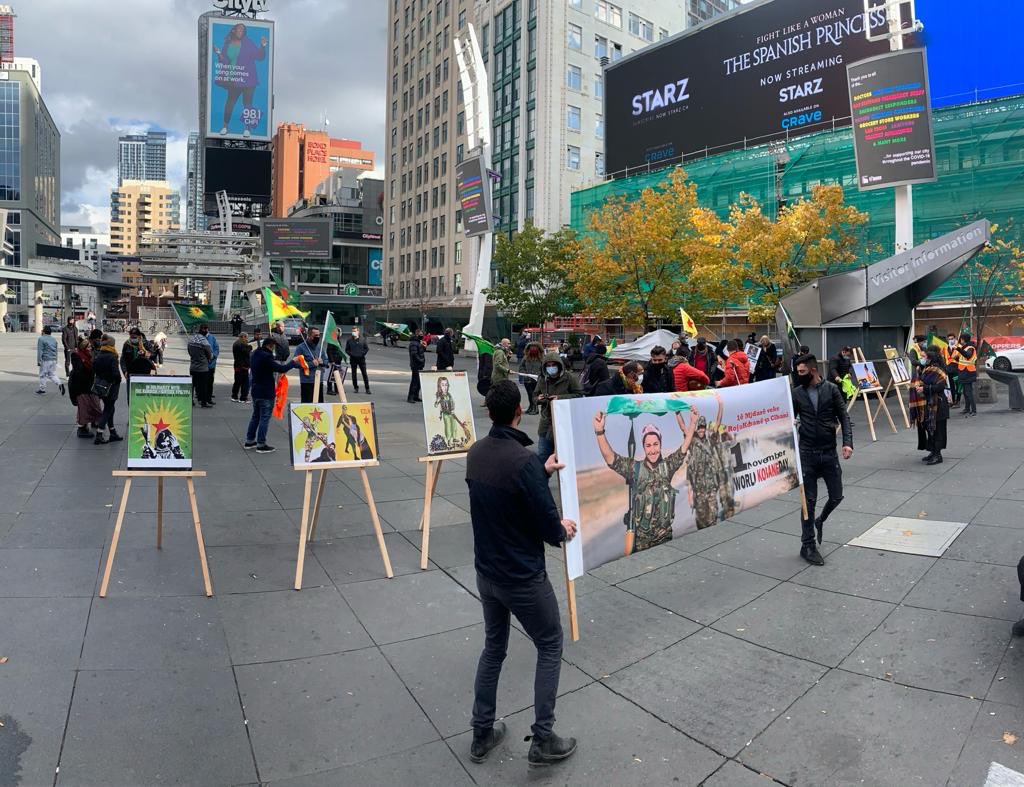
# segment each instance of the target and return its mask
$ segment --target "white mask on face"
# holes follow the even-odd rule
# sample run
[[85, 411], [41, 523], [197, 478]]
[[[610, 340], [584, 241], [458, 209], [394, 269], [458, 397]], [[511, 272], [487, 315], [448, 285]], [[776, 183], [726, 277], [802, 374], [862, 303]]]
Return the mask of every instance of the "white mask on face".
[[642, 384], [644, 375], [640, 373], [637, 377], [636, 384], [638, 385]]

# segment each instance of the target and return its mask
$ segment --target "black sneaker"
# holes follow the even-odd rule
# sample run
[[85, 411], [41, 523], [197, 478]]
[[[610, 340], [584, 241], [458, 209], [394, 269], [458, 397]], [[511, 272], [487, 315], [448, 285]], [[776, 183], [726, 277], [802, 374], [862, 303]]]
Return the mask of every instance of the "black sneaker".
[[934, 465], [943, 463], [943, 459], [941, 453], [937, 453], [929, 459], [926, 463], [928, 465]]
[[1012, 627], [1012, 632], [1013, 636], [1024, 637], [1024, 618], [1014, 623]]
[[66, 390], [64, 382], [59, 384], [59, 389], [60, 393], [62, 396], [66, 394]]
[[267, 444], [262, 445], [257, 445], [255, 449], [257, 453], [270, 453], [276, 451], [276, 448]]
[[254, 441], [250, 442], [245, 442], [243, 446], [245, 450], [248, 450], [253, 449], [257, 447], [257, 443]]
[[97, 431], [93, 442], [96, 445], [106, 444], [108, 441], [103, 435], [101, 431]]
[[808, 562], [816, 566], [823, 566], [825, 563], [824, 559], [816, 547], [813, 545], [809, 547], [801, 547], [800, 556]]
[[823, 521], [820, 516], [815, 518], [814, 522], [814, 526], [816, 530], [817, 542], [819, 545], [822, 543], [823, 535]]
[[929, 453], [924, 457], [922, 457], [921, 461], [923, 462], [927, 462], [933, 458], [935, 454], [932, 452], [933, 453]]
[[112, 442], [123, 441], [124, 438], [118, 434], [114, 428], [110, 428], [108, 438], [108, 442]]
[[42, 390], [37, 390], [35, 391], [36, 395], [45, 395], [46, 393], [46, 391]]
[[93, 437], [93, 434], [86, 425], [78, 428], [77, 433], [77, 437], [87, 439]]
[[575, 738], [562, 738], [556, 734], [552, 733], [545, 738], [533, 737], [528, 756], [529, 766], [534, 767], [551, 765], [564, 760], [573, 755], [577, 748], [577, 742]]
[[486, 734], [478, 735], [475, 731], [469, 757], [475, 763], [479, 763], [483, 762], [491, 751], [498, 746], [505, 737], [506, 733], [506, 726], [504, 722], [498, 720]]
[[238, 401], [240, 400], [235, 397], [230, 397], [230, 401], [235, 402], [240, 402]]

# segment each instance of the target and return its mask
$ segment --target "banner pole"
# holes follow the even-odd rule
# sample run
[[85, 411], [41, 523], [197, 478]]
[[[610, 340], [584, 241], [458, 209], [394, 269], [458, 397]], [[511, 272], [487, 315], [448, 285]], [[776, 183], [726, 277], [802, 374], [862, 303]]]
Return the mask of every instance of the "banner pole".
[[[571, 639], [574, 643], [579, 640], [579, 629], [574, 580], [570, 579], [568, 573], [568, 559], [566, 542], [562, 542], [563, 561], [567, 598], [567, 607]], [[548, 406], [551, 410], [552, 432], [552, 437], [555, 447], [555, 456], [557, 459], [558, 451], [555, 424], [555, 409], [549, 402]]]

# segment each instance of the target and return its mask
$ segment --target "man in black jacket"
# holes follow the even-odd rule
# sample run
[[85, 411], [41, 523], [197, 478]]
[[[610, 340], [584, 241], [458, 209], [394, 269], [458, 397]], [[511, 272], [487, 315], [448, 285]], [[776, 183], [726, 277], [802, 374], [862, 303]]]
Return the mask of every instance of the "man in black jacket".
[[422, 330], [415, 328], [408, 344], [409, 361], [412, 376], [406, 402], [412, 403], [421, 402], [421, 389], [419, 372], [425, 368], [425, 351], [422, 339]]
[[438, 340], [436, 348], [437, 360], [437, 369], [442, 371], [454, 369], [454, 343], [453, 339], [454, 333], [451, 328], [447, 328], [444, 333]]
[[644, 370], [642, 386], [644, 393], [666, 393], [674, 391], [674, 384], [673, 375], [667, 364], [668, 359], [666, 349], [660, 345], [654, 347], [651, 351], [651, 357]]
[[593, 346], [592, 352], [585, 355], [585, 368], [583, 374], [583, 383], [584, 391], [587, 396], [595, 396], [595, 391], [599, 385], [609, 379], [610, 375], [606, 355], [607, 347], [602, 343], [598, 343]]
[[841, 394], [845, 400], [845, 395], [843, 392], [842, 379], [852, 372], [852, 348], [849, 346], [843, 346], [837, 356], [829, 362], [829, 372], [828, 376], [829, 380], [839, 388]]
[[562, 652], [562, 633], [557, 602], [545, 569], [544, 543], [559, 546], [576, 535], [576, 523], [561, 518], [548, 486], [548, 477], [562, 467], [552, 455], [545, 464], [528, 448], [533, 442], [517, 428], [522, 416], [519, 388], [511, 381], [499, 381], [487, 393], [486, 404], [493, 425], [487, 437], [477, 441], [468, 453], [466, 475], [470, 500], [477, 585], [484, 614], [485, 642], [476, 673], [472, 725], [474, 733], [469, 758], [481, 763], [506, 735], [505, 723], [495, 722], [497, 685], [508, 645], [510, 614], [514, 614], [538, 650], [535, 679], [535, 719], [528, 758], [530, 765], [549, 765], [572, 756], [576, 748], [575, 738], [561, 738], [552, 731]]
[[367, 375], [366, 358], [368, 351], [368, 345], [366, 339], [360, 335], [359, 329], [354, 327], [345, 345], [345, 353], [349, 356], [350, 370], [354, 392], [359, 393], [357, 373], [361, 368], [366, 393], [371, 394]]
[[[853, 453], [852, 427], [841, 392], [835, 384], [821, 378], [815, 355], [807, 354], [795, 358], [796, 386], [791, 390], [795, 413], [799, 421], [799, 446], [807, 513], [801, 521], [801, 556], [813, 565], [824, 566], [824, 561], [815, 543], [815, 530], [818, 544], [822, 543], [823, 523], [831, 513], [843, 499], [842, 474], [836, 450], [836, 424], [842, 425], [842, 457], [849, 460]], [[818, 478], [824, 479], [828, 493], [828, 499], [819, 517], [814, 517], [817, 495]]]

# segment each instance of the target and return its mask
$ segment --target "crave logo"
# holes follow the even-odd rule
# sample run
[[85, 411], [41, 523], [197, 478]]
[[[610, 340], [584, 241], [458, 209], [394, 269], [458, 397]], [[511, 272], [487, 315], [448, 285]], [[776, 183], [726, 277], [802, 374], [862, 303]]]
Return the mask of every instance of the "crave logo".
[[649, 89], [632, 97], [632, 116], [638, 117], [682, 103], [690, 98], [688, 88], [689, 78], [681, 78], [674, 82], [670, 82], [661, 87]]

